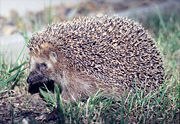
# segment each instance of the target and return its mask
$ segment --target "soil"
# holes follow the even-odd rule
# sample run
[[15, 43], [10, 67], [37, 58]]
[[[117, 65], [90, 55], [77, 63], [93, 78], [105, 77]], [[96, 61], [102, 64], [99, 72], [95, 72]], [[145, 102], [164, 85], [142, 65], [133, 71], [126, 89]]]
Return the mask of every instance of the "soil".
[[15, 90], [11, 90], [3, 92], [5, 93], [0, 93], [0, 122], [1, 124], [5, 124], [13, 122], [17, 122], [19, 123], [26, 120], [29, 122], [37, 122], [42, 123], [46, 118], [46, 116], [50, 111], [46, 105], [46, 102], [40, 97], [38, 93], [33, 95], [29, 94], [26, 89], [21, 89], [25, 91], [18, 92]]

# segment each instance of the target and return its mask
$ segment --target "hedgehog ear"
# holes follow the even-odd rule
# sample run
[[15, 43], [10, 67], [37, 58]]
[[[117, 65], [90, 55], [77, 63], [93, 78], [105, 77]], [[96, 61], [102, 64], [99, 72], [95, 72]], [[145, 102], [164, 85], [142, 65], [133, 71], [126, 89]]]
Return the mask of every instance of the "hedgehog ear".
[[49, 55], [50, 59], [55, 63], [58, 61], [58, 57], [56, 53], [56, 52], [51, 51]]

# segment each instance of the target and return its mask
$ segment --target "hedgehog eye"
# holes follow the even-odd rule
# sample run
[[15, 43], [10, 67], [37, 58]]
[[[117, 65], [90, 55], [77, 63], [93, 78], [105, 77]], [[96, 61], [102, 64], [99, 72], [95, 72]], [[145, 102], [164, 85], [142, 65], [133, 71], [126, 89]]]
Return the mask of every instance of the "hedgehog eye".
[[43, 70], [47, 68], [47, 64], [45, 63], [41, 63], [40, 65], [40, 69], [44, 69]]

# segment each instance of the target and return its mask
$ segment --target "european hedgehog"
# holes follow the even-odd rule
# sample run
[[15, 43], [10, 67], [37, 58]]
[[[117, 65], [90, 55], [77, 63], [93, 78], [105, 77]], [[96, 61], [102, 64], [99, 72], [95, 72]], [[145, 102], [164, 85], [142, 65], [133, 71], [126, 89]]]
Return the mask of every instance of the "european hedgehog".
[[33, 35], [29, 42], [28, 47], [30, 50], [30, 73], [27, 81], [30, 86], [49, 82], [54, 83], [59, 85], [61, 89], [61, 93], [63, 100], [67, 102], [72, 101], [76, 101], [81, 97], [86, 97], [97, 92], [99, 90], [105, 91], [108, 93], [115, 93], [117, 96], [126, 92], [126, 91], [145, 90], [145, 93], [157, 91], [156, 90], [160, 87], [164, 80], [164, 71], [162, 59], [160, 53], [157, 49], [154, 41], [148, 34], [142, 26], [131, 20], [126, 18], [102, 16], [103, 17], [84, 17], [71, 21], [50, 25], [44, 30]]

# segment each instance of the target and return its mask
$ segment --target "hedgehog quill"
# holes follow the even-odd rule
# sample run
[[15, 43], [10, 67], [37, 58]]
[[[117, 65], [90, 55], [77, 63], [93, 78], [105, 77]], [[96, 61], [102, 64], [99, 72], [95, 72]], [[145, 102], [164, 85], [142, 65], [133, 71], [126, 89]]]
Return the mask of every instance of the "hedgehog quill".
[[[28, 47], [30, 51], [30, 73], [27, 81], [30, 87], [34, 85], [40, 86], [43, 83], [49, 82], [53, 84], [54, 83], [61, 87], [61, 94], [64, 102], [76, 101], [81, 97], [87, 97], [95, 93], [100, 90], [110, 93], [113, 93], [118, 96], [129, 90], [135, 91], [136, 86], [140, 91], [145, 89], [145, 93], [154, 92], [161, 86], [164, 80], [164, 71], [162, 58], [155, 45], [155, 42], [143, 27], [139, 24], [127, 18], [103, 16], [101, 17], [82, 17], [72, 21], [49, 25], [46, 29], [33, 35], [29, 42]], [[29, 91], [31, 91], [31, 87]]]

